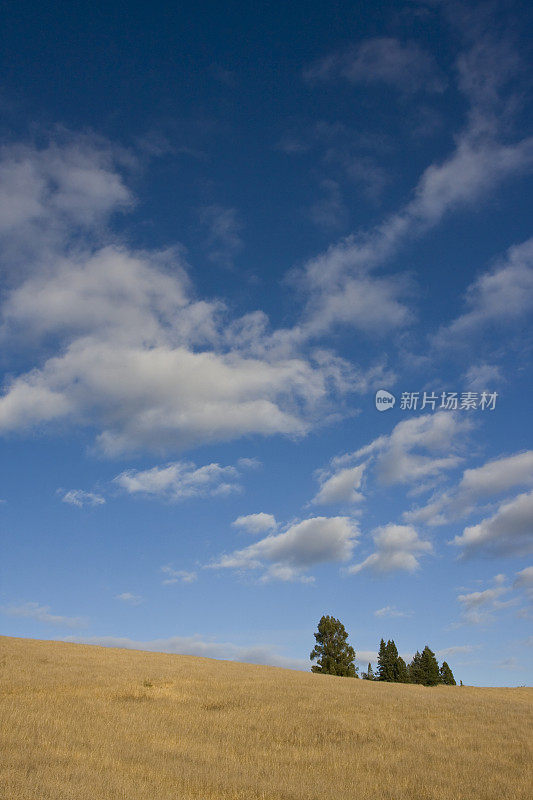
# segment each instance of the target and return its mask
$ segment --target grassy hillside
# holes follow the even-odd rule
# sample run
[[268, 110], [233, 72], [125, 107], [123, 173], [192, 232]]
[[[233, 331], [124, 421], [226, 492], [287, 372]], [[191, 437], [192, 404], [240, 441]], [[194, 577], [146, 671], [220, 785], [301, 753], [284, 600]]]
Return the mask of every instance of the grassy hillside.
[[388, 685], [208, 659], [0, 637], [0, 794], [3, 800], [232, 800], [427, 800], [516, 800], [530, 797], [533, 731], [532, 720], [533, 689], [501, 689]]

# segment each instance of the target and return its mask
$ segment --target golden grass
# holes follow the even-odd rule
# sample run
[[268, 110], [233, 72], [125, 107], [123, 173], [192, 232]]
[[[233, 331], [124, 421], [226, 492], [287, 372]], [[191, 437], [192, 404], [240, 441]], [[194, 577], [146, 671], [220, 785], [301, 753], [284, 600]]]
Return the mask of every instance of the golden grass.
[[376, 683], [191, 657], [0, 637], [0, 796], [5, 800], [269, 800], [510, 800], [531, 798], [532, 716], [533, 689], [497, 689], [462, 687], [429, 688]]

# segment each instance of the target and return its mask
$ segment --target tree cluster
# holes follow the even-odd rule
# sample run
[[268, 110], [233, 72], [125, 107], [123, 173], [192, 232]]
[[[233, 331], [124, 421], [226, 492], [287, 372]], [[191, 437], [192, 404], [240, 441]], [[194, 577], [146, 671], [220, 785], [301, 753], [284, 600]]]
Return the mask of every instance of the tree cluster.
[[456, 685], [453, 672], [445, 660], [440, 668], [433, 651], [426, 645], [421, 653], [417, 651], [409, 665], [399, 656], [394, 640], [385, 641], [381, 639], [378, 657], [378, 672], [375, 676], [370, 663], [367, 673], [362, 674], [363, 679], [392, 682], [420, 684], [427, 686], [435, 686], [439, 684]]
[[[439, 684], [456, 685], [452, 671], [445, 660], [440, 667], [432, 650], [426, 645], [421, 653], [417, 652], [408, 666], [399, 654], [394, 640], [385, 641], [381, 639], [378, 657], [378, 669], [375, 675], [371, 663], [369, 663], [367, 672], [361, 674], [362, 679], [391, 682], [421, 684], [427, 686], [435, 686]], [[348, 642], [348, 634], [341, 621], [329, 615], [321, 617], [315, 637], [316, 643], [310, 655], [310, 660], [318, 662], [311, 667], [312, 672], [348, 677], [358, 677], [355, 662], [355, 650]]]

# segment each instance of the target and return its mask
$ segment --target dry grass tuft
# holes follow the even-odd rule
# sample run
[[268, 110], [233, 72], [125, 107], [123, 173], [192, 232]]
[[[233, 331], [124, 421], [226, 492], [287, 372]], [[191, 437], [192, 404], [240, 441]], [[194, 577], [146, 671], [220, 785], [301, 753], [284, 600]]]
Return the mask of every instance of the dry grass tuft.
[[532, 689], [479, 689], [468, 687], [425, 687], [379, 684], [199, 658], [0, 637], [0, 797], [7, 800], [359, 800], [530, 800], [532, 781]]

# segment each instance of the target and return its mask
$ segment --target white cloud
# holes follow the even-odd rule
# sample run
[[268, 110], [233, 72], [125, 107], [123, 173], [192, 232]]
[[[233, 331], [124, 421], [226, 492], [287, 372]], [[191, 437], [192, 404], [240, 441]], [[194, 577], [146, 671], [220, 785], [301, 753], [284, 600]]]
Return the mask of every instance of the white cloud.
[[277, 523], [274, 516], [271, 514], [261, 512], [252, 514], [240, 516], [232, 522], [232, 526], [243, 529], [247, 532], [253, 534], [260, 534], [277, 528]]
[[385, 437], [384, 443], [378, 440], [374, 443], [377, 453], [377, 471], [382, 482], [386, 484], [403, 483], [415, 483], [427, 477], [435, 477], [447, 470], [455, 468], [461, 461], [457, 451], [465, 433], [470, 427], [469, 421], [445, 412], [438, 412], [402, 421], [396, 425], [389, 437]]
[[[207, 304], [195, 303], [184, 308], [179, 279], [159, 274], [157, 268], [110, 248], [84, 264], [84, 282], [74, 267], [64, 268], [48, 287], [42, 277], [31, 279], [8, 299], [5, 316], [10, 329], [15, 325], [35, 334], [58, 333], [67, 338], [61, 352], [45, 361], [43, 365], [13, 379], [0, 400], [0, 431], [20, 430], [58, 420], [100, 427], [98, 447], [109, 456], [141, 448], [157, 450], [180, 449], [199, 442], [229, 439], [250, 433], [273, 434], [305, 434], [315, 412], [327, 402], [330, 389], [328, 370], [311, 366], [304, 358], [270, 360], [243, 356], [238, 352], [193, 351], [192, 344], [212, 337], [215, 309]], [[117, 280], [99, 280], [106, 263]]]
[[232, 466], [224, 467], [214, 463], [198, 467], [193, 463], [185, 461], [179, 461], [145, 470], [127, 470], [114, 478], [114, 482], [129, 494], [138, 494], [173, 501], [178, 501], [193, 497], [221, 496], [240, 491], [241, 487], [238, 482], [239, 472]]
[[290, 525], [283, 533], [272, 534], [245, 548], [223, 556], [209, 566], [213, 568], [226, 568], [238, 570], [264, 569], [262, 580], [298, 580], [307, 582], [311, 579], [305, 574], [308, 569], [317, 564], [347, 561], [351, 556], [356, 542], [357, 528], [355, 522], [347, 517], [314, 517]]
[[136, 595], [130, 592], [123, 592], [123, 593], [116, 595], [116, 599], [120, 600], [125, 603], [135, 606], [139, 605], [143, 602], [143, 598], [139, 595]]
[[[339, 364], [322, 360], [313, 364], [301, 356], [278, 357], [267, 352], [258, 358], [245, 355], [237, 341], [227, 350], [218, 327], [219, 305], [187, 300], [187, 282], [172, 254], [154, 258], [130, 253], [108, 247], [78, 264], [68, 260], [56, 264], [54, 273], [31, 277], [7, 297], [4, 307], [3, 337], [6, 343], [23, 334], [31, 339], [61, 338], [62, 348], [38, 367], [10, 380], [0, 401], [0, 431], [22, 430], [58, 421], [94, 426], [101, 431], [97, 437], [98, 448], [109, 456], [141, 449], [155, 450], [180, 449], [202, 442], [233, 439], [250, 433], [303, 435], [329, 404], [334, 369], [338, 371]], [[334, 385], [343, 391], [349, 387], [339, 380]], [[175, 265], [173, 275], [162, 262]]]
[[473, 334], [480, 332], [489, 326], [505, 324], [521, 319], [533, 310], [533, 237], [522, 244], [512, 246], [503, 260], [493, 270], [484, 273], [468, 287], [466, 294], [467, 311], [449, 324], [440, 329], [434, 340], [438, 346], [456, 346], [461, 343], [469, 344]]
[[[496, 144], [493, 139], [485, 141], [473, 137], [471, 131], [467, 130], [457, 140], [457, 148], [443, 163], [430, 165], [420, 177], [412, 199], [399, 211], [368, 232], [356, 236], [351, 235], [307, 263], [302, 271], [293, 275], [294, 282], [307, 294], [308, 300], [301, 325], [292, 331], [292, 336], [301, 340], [314, 337], [339, 324], [349, 325], [369, 334], [383, 333], [408, 324], [414, 317], [404, 301], [411, 291], [405, 275], [377, 276], [371, 273], [390, 259], [407, 240], [419, 237], [439, 224], [446, 215], [479, 202], [510, 177], [521, 174], [533, 168], [533, 139], [526, 139], [513, 145]], [[507, 276], [509, 284], [506, 288], [515, 312], [530, 302], [519, 299], [518, 287], [522, 286], [529, 297], [529, 268], [516, 266]]]
[[446, 471], [455, 468], [462, 461], [458, 451], [464, 444], [466, 432], [470, 429], [471, 423], [467, 418], [445, 411], [439, 411], [407, 419], [397, 424], [389, 435], [383, 435], [357, 451], [340, 456], [332, 460], [332, 469], [343, 467], [348, 463], [372, 458], [378, 479], [385, 485], [413, 483], [417, 484], [427, 478], [436, 478]]
[[62, 502], [81, 508], [85, 506], [96, 506], [105, 504], [105, 498], [97, 494], [78, 489], [74, 489], [66, 492], [62, 498]]
[[30, 619], [52, 625], [60, 627], [76, 628], [85, 626], [87, 624], [86, 620], [80, 617], [70, 617], [62, 615], [52, 614], [49, 606], [43, 606], [36, 602], [27, 602], [18, 605], [14, 604], [1, 607], [0, 610], [7, 616]]
[[195, 582], [197, 579], [197, 573], [193, 571], [181, 570], [177, 570], [169, 565], [161, 566], [161, 570], [167, 577], [162, 581], [163, 585], [172, 585], [178, 583], [182, 583], [189, 584]]
[[501, 503], [496, 512], [490, 517], [486, 518], [476, 525], [465, 528], [462, 534], [454, 537], [453, 544], [463, 549], [463, 555], [482, 554], [497, 556], [526, 555], [533, 552], [533, 492], [521, 494], [510, 500]]
[[356, 503], [364, 499], [363, 493], [357, 491], [361, 485], [366, 464], [362, 464], [354, 467], [342, 469], [327, 478], [327, 473], [322, 473], [319, 478], [321, 485], [320, 489], [312, 502], [318, 504], [331, 504]]
[[302, 352], [296, 338], [269, 332], [267, 316], [259, 310], [233, 320], [222, 302], [195, 299], [181, 249], [160, 252], [135, 252], [116, 243], [106, 244], [111, 238], [103, 223], [112, 212], [132, 205], [118, 170], [119, 159], [104, 142], [72, 139], [69, 145], [52, 144], [47, 150], [25, 147], [0, 153], [0, 166], [24, 195], [4, 197], [3, 259], [12, 276], [2, 303], [0, 333], [3, 349], [7, 354], [14, 345], [31, 348], [34, 361], [28, 370], [8, 379], [0, 400], [0, 432], [73, 425], [96, 429], [98, 450], [112, 456], [141, 450], [174, 451], [205, 442], [226, 440], [250, 434], [303, 435], [329, 412], [332, 397], [353, 389], [357, 379], [346, 362], [320, 351], [314, 357]]
[[373, 612], [375, 617], [382, 618], [394, 618], [411, 616], [412, 614], [398, 610], [395, 606], [388, 605]]
[[385, 276], [379, 277], [361, 274], [362, 275], [345, 275], [338, 285], [333, 278], [324, 288], [318, 291], [313, 288], [309, 294], [309, 299], [304, 315], [303, 322], [292, 329], [289, 335], [296, 341], [305, 341], [319, 336], [327, 332], [332, 326], [347, 325], [373, 336], [383, 337], [395, 329], [406, 326], [414, 317], [403, 300], [409, 291], [409, 283], [405, 275]]
[[431, 553], [433, 549], [430, 542], [420, 539], [417, 532], [412, 526], [389, 523], [384, 526], [376, 528], [372, 534], [376, 551], [362, 562], [349, 567], [347, 571], [350, 574], [356, 574], [365, 569], [370, 569], [377, 573], [383, 573], [400, 570], [410, 572], [414, 572], [419, 566], [419, 557], [424, 554]]
[[442, 524], [452, 519], [471, 514], [475, 509], [475, 504], [479, 501], [492, 499], [518, 486], [527, 486], [533, 484], [533, 451], [528, 451], [510, 456], [506, 456], [495, 459], [479, 467], [466, 470], [458, 486], [453, 492], [442, 495], [426, 507], [407, 514], [406, 516], [425, 518], [432, 524]]
[[332, 54], [322, 59], [304, 71], [304, 77], [309, 81], [323, 81], [342, 78], [352, 83], [382, 83], [390, 85], [406, 93], [412, 93], [422, 90], [433, 92], [442, 92], [447, 84], [435, 64], [433, 58], [413, 42], [403, 43], [393, 37], [380, 37], [366, 40], [345, 52]]
[[[515, 98], [506, 85], [509, 78], [520, 70], [520, 66], [508, 51], [486, 37], [481, 44], [476, 40], [458, 62], [459, 87], [470, 104], [465, 128], [455, 138], [455, 148], [445, 160], [429, 165], [421, 175], [414, 189], [413, 196], [402, 208], [369, 231], [349, 236], [309, 262], [292, 278], [307, 295], [308, 301], [302, 322], [292, 333], [302, 339], [315, 337], [338, 323], [373, 333], [407, 325], [413, 317], [404, 301], [408, 287], [391, 276], [376, 276], [370, 272], [383, 265], [408, 241], [426, 234], [452, 212], [478, 205], [504, 182], [513, 177], [521, 177], [533, 167], [533, 137], [509, 143], [509, 119]], [[427, 74], [424, 69], [413, 71], [410, 61], [414, 50], [393, 40], [374, 40], [354, 54], [330, 56], [309, 70], [306, 76], [316, 79], [327, 79], [344, 74], [358, 80], [393, 80], [400, 83], [408, 76], [409, 85], [418, 88], [415, 76]], [[478, 288], [483, 296], [481, 303], [474, 301], [473, 314], [495, 315], [498, 319], [515, 315], [530, 307], [530, 286], [529, 271], [517, 265], [502, 279], [502, 297], [497, 297], [498, 278], [483, 283]], [[510, 299], [508, 311], [503, 310], [503, 295]], [[530, 256], [519, 247], [514, 256]], [[525, 297], [520, 297], [520, 288], [525, 289]], [[505, 133], [505, 141], [499, 141], [501, 133]]]
[[42, 148], [19, 144], [0, 147], [0, 236], [3, 246], [2, 258], [6, 261], [13, 259], [19, 267], [26, 259], [49, 254], [50, 249], [72, 228], [84, 229], [101, 224], [111, 212], [132, 206], [133, 198], [117, 170], [117, 164], [131, 163], [131, 156], [94, 136], [71, 136], [65, 132], [57, 135], [57, 140]]
[[494, 580], [494, 586], [488, 589], [459, 595], [457, 598], [462, 607], [461, 618], [463, 622], [470, 624], [487, 624], [493, 621], [495, 611], [514, 604], [514, 600], [505, 601], [499, 599], [510, 591], [510, 587], [505, 584], [505, 576], [497, 575]]
[[245, 469], [258, 469], [262, 466], [262, 462], [258, 458], [252, 457], [253, 458], [247, 457], [242, 457], [237, 460], [238, 467]]
[[404, 513], [405, 521], [421, 522], [432, 525], [440, 525], [474, 512], [477, 502], [490, 500], [516, 487], [533, 485], [533, 451], [526, 451], [508, 456], [504, 456], [490, 461], [479, 467], [465, 470], [460, 482], [454, 490], [443, 493], [437, 496], [424, 506]]
[[261, 644], [248, 646], [238, 645], [228, 642], [219, 642], [212, 640], [205, 640], [197, 635], [188, 637], [176, 636], [167, 638], [141, 641], [125, 637], [104, 636], [80, 637], [65, 637], [63, 641], [68, 641], [110, 647], [143, 650], [218, 659], [257, 664], [262, 664], [298, 670], [308, 670], [309, 662], [302, 659], [297, 659], [280, 655], [275, 647]]
[[494, 390], [495, 386], [501, 383], [503, 379], [500, 368], [496, 365], [484, 364], [479, 364], [470, 367], [465, 376], [466, 383], [470, 391], [486, 392]]
[[533, 450], [529, 450], [506, 457], [501, 457], [488, 462], [481, 467], [465, 470], [458, 488], [456, 502], [466, 505], [473, 503], [479, 499], [495, 496], [517, 486], [533, 485]]

